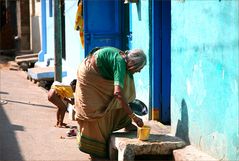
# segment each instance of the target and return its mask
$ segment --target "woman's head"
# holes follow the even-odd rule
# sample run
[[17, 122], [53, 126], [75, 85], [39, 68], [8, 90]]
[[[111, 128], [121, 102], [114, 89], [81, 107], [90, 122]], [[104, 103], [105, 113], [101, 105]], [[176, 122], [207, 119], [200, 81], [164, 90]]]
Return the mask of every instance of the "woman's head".
[[147, 61], [146, 56], [143, 50], [139, 49], [132, 49], [134, 50], [130, 50], [126, 52], [127, 56], [126, 54], [127, 68], [131, 73], [140, 72], [141, 69], [145, 66]]

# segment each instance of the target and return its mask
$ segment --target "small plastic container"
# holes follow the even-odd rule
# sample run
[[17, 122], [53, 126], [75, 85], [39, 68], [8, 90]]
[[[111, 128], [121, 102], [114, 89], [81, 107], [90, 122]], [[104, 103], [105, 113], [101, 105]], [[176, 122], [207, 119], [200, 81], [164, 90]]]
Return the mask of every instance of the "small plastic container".
[[138, 127], [137, 134], [138, 139], [144, 141], [148, 140], [149, 136], [150, 136], [150, 132], [151, 128], [150, 126], [145, 125], [142, 127]]

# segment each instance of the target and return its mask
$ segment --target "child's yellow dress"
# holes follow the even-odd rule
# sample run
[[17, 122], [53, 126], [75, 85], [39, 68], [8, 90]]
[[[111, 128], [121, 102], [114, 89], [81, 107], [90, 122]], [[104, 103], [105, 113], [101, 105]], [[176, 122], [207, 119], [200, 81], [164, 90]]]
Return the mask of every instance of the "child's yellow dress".
[[56, 90], [57, 94], [61, 97], [61, 99], [67, 98], [71, 98], [74, 97], [72, 87], [69, 85], [65, 85], [57, 81], [56, 81], [52, 84], [51, 88]]

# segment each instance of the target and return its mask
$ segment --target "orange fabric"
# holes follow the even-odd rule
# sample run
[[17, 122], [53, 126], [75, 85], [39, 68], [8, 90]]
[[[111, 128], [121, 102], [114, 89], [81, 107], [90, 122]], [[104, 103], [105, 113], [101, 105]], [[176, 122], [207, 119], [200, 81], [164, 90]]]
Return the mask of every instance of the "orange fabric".
[[52, 84], [51, 89], [55, 89], [56, 92], [61, 98], [62, 99], [66, 98], [70, 98], [74, 97], [72, 87], [69, 85], [65, 85], [59, 82], [56, 81]]
[[79, 31], [80, 38], [83, 49], [84, 47], [84, 27], [83, 12], [83, 2], [81, 1], [78, 6], [76, 14], [75, 23], [75, 30]]

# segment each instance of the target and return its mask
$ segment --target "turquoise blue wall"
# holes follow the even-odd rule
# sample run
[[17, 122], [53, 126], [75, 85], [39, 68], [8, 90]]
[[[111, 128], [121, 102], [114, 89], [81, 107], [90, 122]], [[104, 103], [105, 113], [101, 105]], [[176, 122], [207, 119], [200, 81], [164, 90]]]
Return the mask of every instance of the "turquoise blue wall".
[[[63, 77], [63, 82], [67, 82], [65, 83], [71, 82], [72, 79], [76, 78], [76, 74], [77, 68], [80, 63], [83, 59], [84, 58], [84, 54], [82, 46], [80, 42], [79, 32], [74, 29], [75, 17], [75, 16], [77, 9], [77, 1], [65, 1], [65, 29], [66, 57], [67, 58], [62, 60], [62, 66], [64, 71], [67, 71], [67, 77]], [[53, 1], [52, 17], [50, 17], [49, 10], [49, 0], [46, 0], [46, 22], [47, 30], [46, 28], [47, 34], [47, 50], [45, 55], [44, 56], [44, 62], [40, 64], [41, 63], [37, 63], [41, 66], [46, 66], [46, 62], [48, 58], [54, 58], [54, 53], [55, 51], [54, 44], [54, 3]], [[54, 60], [52, 60], [50, 64], [50, 66], [54, 66]]]
[[203, 151], [218, 159], [227, 160], [239, 160], [239, 128], [238, 124], [239, 116], [238, 105], [239, 57], [239, 1], [235, 0], [207, 0], [203, 1], [185, 0], [184, 2], [176, 1], [172, 1], [172, 8], [171, 12], [172, 18], [171, 57], [171, 71], [172, 75], [171, 88], [171, 118], [172, 132], [194, 145]]
[[[75, 16], [77, 9], [77, 1], [65, 1], [65, 27], [66, 33], [65, 37], [66, 49], [66, 60], [62, 60], [63, 70], [67, 70], [67, 77], [63, 77], [63, 82], [68, 82], [72, 80], [76, 75], [76, 71], [79, 64], [84, 58], [84, 51], [80, 42], [79, 32], [75, 30], [74, 31]], [[148, 1], [141, 1], [143, 2], [129, 4], [131, 5], [132, 27], [133, 35], [132, 44], [131, 48], [140, 48], [144, 50], [147, 56], [149, 49], [149, 32], [148, 5]], [[54, 44], [54, 8], [53, 11], [53, 15], [51, 18], [49, 15], [49, 0], [46, 0], [46, 4], [47, 32], [47, 51], [44, 57], [44, 62], [40, 64], [38, 61], [39, 66], [45, 66], [48, 58], [54, 58], [54, 51], [55, 53]], [[142, 70], [140, 74], [135, 74], [137, 91], [137, 98], [142, 99], [147, 105], [149, 102], [148, 94], [149, 92], [149, 63], [147, 63], [147, 66]], [[54, 66], [54, 61], [55, 60], [51, 61], [51, 66]], [[144, 96], [147, 94], [147, 97]]]
[[65, 20], [66, 40], [65, 38], [66, 44], [66, 58], [65, 65], [67, 68], [68, 76], [69, 77], [65, 79], [71, 79], [66, 81], [70, 81], [75, 78], [76, 80], [76, 74], [78, 66], [84, 58], [84, 51], [81, 44], [80, 40], [79, 31], [77, 31], [74, 29], [76, 10], [77, 12], [77, 0], [71, 1], [69, 1], [65, 0]]
[[139, 1], [139, 3], [131, 3], [130, 10], [130, 14], [132, 33], [132, 40], [131, 49], [138, 48], [139, 48], [143, 50], [147, 56], [147, 64], [140, 73], [138, 73], [134, 74], [136, 89], [136, 97], [141, 100], [146, 104], [149, 104], [149, 53], [149, 34], [150, 36], [149, 29], [149, 14], [148, 16], [149, 10], [148, 11], [149, 5], [148, 1]]

